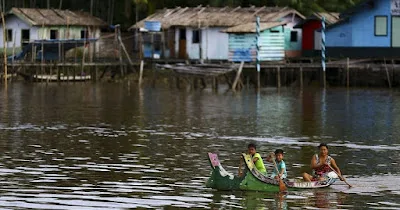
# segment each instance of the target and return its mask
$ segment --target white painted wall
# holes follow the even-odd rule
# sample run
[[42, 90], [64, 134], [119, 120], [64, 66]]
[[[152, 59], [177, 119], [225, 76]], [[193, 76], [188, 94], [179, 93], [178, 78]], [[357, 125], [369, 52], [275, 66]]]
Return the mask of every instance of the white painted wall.
[[200, 59], [200, 44], [198, 43], [193, 43], [193, 31], [197, 29], [191, 28], [186, 28], [186, 50], [188, 55], [190, 59]]
[[224, 29], [225, 28], [216, 27], [212, 27], [214, 28], [206, 28], [202, 30], [201, 37], [202, 49], [203, 59], [207, 59], [214, 60], [212, 59], [222, 60], [226, 60], [228, 59], [229, 49], [229, 35], [226, 33], [220, 31]]
[[[81, 30], [83, 30], [87, 27], [76, 26], [72, 26], [67, 28], [64, 26], [57, 26], [45, 27], [31, 26], [27, 24], [23, 21], [17, 17], [13, 15], [6, 18], [6, 29], [13, 29], [13, 38], [12, 42], [7, 42], [6, 46], [9, 50], [13, 48], [15, 42], [15, 47], [18, 51], [21, 46], [22, 33], [21, 30], [26, 29], [30, 29], [30, 41], [41, 39], [50, 39], [50, 30], [58, 30], [60, 40], [61, 39], [81, 39]], [[89, 34], [89, 38], [99, 38], [101, 34], [99, 28], [94, 28], [92, 27]], [[3, 37], [3, 29], [0, 23], [0, 48], [4, 48]], [[99, 44], [97, 42], [96, 47], [97, 52], [99, 49]], [[10, 51], [7, 53], [11, 53]]]
[[176, 28], [175, 33], [175, 57], [177, 58], [179, 55], [179, 37], [180, 29], [178, 28]]
[[[194, 28], [187, 27], [186, 30], [186, 50], [188, 55], [190, 59], [207, 59], [214, 60], [212, 59], [223, 60], [227, 60], [229, 51], [229, 34], [221, 32], [224, 28], [217, 27], [209, 28], [204, 28], [200, 29], [200, 43], [195, 43], [193, 43], [193, 32]], [[179, 53], [179, 28], [175, 32], [175, 50], [177, 57]], [[200, 58], [200, 45], [201, 44], [201, 49], [202, 55]]]
[[[30, 38], [32, 39], [36, 37], [37, 37], [37, 29], [33, 28], [31, 30], [31, 26], [30, 26], [15, 16], [11, 16], [7, 18], [6, 23], [6, 29], [12, 29], [13, 37], [13, 38], [12, 42], [7, 42], [6, 45], [7, 48], [13, 48], [15, 41], [15, 47], [17, 48], [21, 47], [21, 30], [24, 29], [30, 29]], [[3, 42], [3, 28], [1, 24], [0, 27], [0, 48], [4, 48], [5, 46]]]
[[320, 32], [316, 30], [314, 32], [314, 50], [321, 50], [321, 32]]

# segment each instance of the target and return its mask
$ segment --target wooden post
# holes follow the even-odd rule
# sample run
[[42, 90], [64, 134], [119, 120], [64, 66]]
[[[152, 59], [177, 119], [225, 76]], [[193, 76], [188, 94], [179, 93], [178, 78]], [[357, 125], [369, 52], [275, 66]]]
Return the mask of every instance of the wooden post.
[[142, 83], [143, 71], [144, 66], [144, 62], [142, 59], [140, 63], [140, 67], [139, 82], [139, 87]]
[[232, 86], [232, 90], [234, 91], [236, 90], [236, 86], [240, 78], [242, 70], [244, 65], [244, 61], [243, 60], [240, 64], [239, 68], [237, 72], [236, 77]]
[[303, 67], [300, 67], [300, 88], [303, 89]]
[[49, 76], [47, 78], [47, 84], [50, 80], [52, 75], [52, 72], [53, 66], [48, 67], [50, 68], [49, 72]]
[[350, 75], [349, 70], [350, 72], [349, 65], [349, 59], [347, 56], [346, 69], [346, 85], [348, 89], [350, 85]]
[[391, 77], [394, 84], [395, 80], [395, 69], [394, 64], [395, 64], [393, 59], [391, 60], [392, 68], [392, 77]]
[[44, 76], [44, 42], [42, 39], [41, 46], [41, 75]]
[[77, 81], [76, 80], [76, 69], [78, 66], [77, 67], [73, 67], [73, 82]]
[[218, 89], [217, 88], [216, 80], [217, 80], [215, 76], [213, 77], [212, 78], [212, 89], [214, 90]]
[[161, 39], [162, 43], [162, 58], [166, 59], [164, 58], [166, 58], [165, 51], [166, 53], [165, 37], [165, 33], [166, 32], [162, 31], [162, 35]]
[[4, 12], [4, 7], [2, 11], [1, 10], [1, 15], [3, 30], [3, 41], [4, 49], [3, 53], [4, 63], [4, 82], [6, 87], [7, 85], [7, 74], [8, 74], [7, 70], [8, 66], [7, 61], [7, 42], [8, 40], [6, 38], [7, 34], [7, 30], [5, 25]]
[[277, 69], [277, 87], [280, 88], [281, 87], [281, 83], [280, 70], [280, 66], [278, 66]]
[[[58, 55], [59, 56], [58, 63], [61, 63], [62, 55], [61, 50], [62, 44], [61, 46], [61, 41], [59, 41], [58, 46], [59, 50]], [[57, 82], [60, 82], [60, 74], [59, 67], [60, 66], [56, 65], [57, 77]]]
[[179, 89], [181, 89], [180, 82], [180, 78], [178, 75], [176, 78], [176, 87]]
[[154, 56], [154, 50], [155, 52], [154, 47], [154, 33], [150, 33], [151, 35], [151, 60], [153, 60]]
[[32, 43], [32, 46], [31, 59], [32, 64], [35, 60], [36, 56], [36, 47], [34, 43]]
[[[120, 27], [118, 27], [118, 31], [117, 36], [120, 46], [125, 54], [125, 55], [127, 58], [131, 68], [132, 72], [134, 72], [133, 63], [130, 57], [128, 52], [127, 51], [125, 46], [122, 40], [121, 35]], [[122, 58], [122, 55], [121, 56]]]
[[388, 82], [389, 88], [393, 87], [391, 85], [391, 80], [389, 72], [387, 67], [386, 58], [384, 58], [384, 64], [386, 72], [386, 74]]
[[207, 86], [206, 82], [204, 77], [203, 76], [200, 80], [202, 87], [202, 89], [205, 89]]
[[[122, 48], [120, 43], [118, 46], [119, 59], [120, 65], [120, 75], [122, 78], [123, 74], [123, 65], [122, 52]], [[116, 41], [118, 41], [118, 37], [120, 32], [120, 25], [117, 25], [115, 31], [116, 29]]]
[[[85, 33], [84, 39], [83, 52], [81, 64], [81, 71], [80, 75], [82, 78], [84, 69], [85, 64], [85, 60], [86, 44], [87, 44], [86, 41], [88, 39], [89, 33], [89, 27], [88, 27]], [[74, 82], [75, 80], [75, 73], [74, 75]], [[90, 43], [89, 44], [90, 46]], [[89, 49], [89, 46], [88, 47]]]
[[61, 77], [60, 68], [59, 70], [59, 65], [56, 64], [57, 78], [57, 82], [60, 82]]

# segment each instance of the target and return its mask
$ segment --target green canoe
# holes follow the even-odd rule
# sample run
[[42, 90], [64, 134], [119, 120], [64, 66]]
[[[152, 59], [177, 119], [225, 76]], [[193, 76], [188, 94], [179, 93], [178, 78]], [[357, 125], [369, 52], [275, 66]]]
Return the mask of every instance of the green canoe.
[[[211, 176], [208, 180], [206, 184], [207, 187], [219, 190], [251, 190], [255, 191], [278, 192], [279, 190], [279, 182], [276, 180], [262, 174], [256, 169], [251, 159], [250, 155], [246, 154], [242, 154], [245, 161], [245, 166], [242, 177], [240, 177], [226, 171], [222, 166], [218, 158], [218, 155], [213, 153], [208, 153], [208, 156], [212, 170]], [[323, 181], [308, 182], [304, 182], [292, 180], [283, 180], [289, 191], [290, 190], [307, 189], [322, 188], [327, 187], [333, 184], [336, 180], [336, 178], [330, 178]]]

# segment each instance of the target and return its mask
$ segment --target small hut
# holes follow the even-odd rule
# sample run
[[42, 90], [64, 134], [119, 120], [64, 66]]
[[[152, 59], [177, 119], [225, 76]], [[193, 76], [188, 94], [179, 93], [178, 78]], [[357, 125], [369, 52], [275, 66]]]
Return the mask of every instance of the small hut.
[[[55, 40], [78, 39], [96, 39], [100, 37], [100, 28], [107, 25], [104, 21], [85, 12], [53, 9], [20, 8], [13, 8], [5, 14], [6, 36], [6, 43], [0, 42], [0, 48], [4, 50], [4, 47], [18, 51], [21, 51], [22, 48], [35, 40]], [[0, 33], [0, 40], [3, 40], [3, 33]], [[99, 47], [97, 44], [95, 50]], [[13, 50], [9, 50], [6, 52], [10, 52]], [[3, 30], [1, 25], [0, 28]]]
[[[146, 21], [156, 21], [161, 23], [161, 28], [165, 42], [166, 50], [170, 58], [193, 59], [218, 60], [228, 60], [229, 52], [229, 35], [223, 31], [232, 27], [247, 24], [251, 24], [255, 25], [256, 16], [259, 16], [262, 22], [275, 22], [286, 21], [287, 32], [290, 36], [292, 30], [291, 26], [297, 23], [305, 18], [300, 13], [293, 9], [285, 7], [235, 7], [237, 8], [225, 7], [221, 8], [215, 7], [207, 7], [199, 6], [191, 8], [187, 7], [183, 8], [179, 7], [172, 9], [165, 9], [161, 10], [132, 26], [130, 30], [140, 31], [137, 28], [143, 28]], [[289, 55], [294, 55], [301, 50], [301, 46], [298, 47], [292, 43], [287, 43], [285, 52]], [[297, 36], [301, 38], [301, 30], [295, 30]]]
[[303, 56], [312, 56], [319, 55], [321, 48], [321, 34], [320, 30], [322, 26], [322, 19], [324, 16], [326, 25], [328, 26], [335, 23], [339, 20], [339, 13], [325, 12], [316, 12], [299, 23], [293, 28], [301, 28], [303, 36], [302, 37], [302, 51]]

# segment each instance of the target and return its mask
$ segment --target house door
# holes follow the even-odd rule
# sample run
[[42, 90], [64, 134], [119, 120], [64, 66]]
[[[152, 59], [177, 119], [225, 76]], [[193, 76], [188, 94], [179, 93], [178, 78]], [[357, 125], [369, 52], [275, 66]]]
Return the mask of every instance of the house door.
[[171, 58], [175, 58], [175, 29], [168, 29], [168, 33], [167, 37], [168, 43], [169, 55]]
[[391, 37], [392, 47], [400, 47], [400, 17], [392, 16], [392, 32]]
[[187, 57], [186, 46], [186, 29], [182, 28], [184, 29], [179, 29], [179, 58], [184, 59], [188, 58]]

